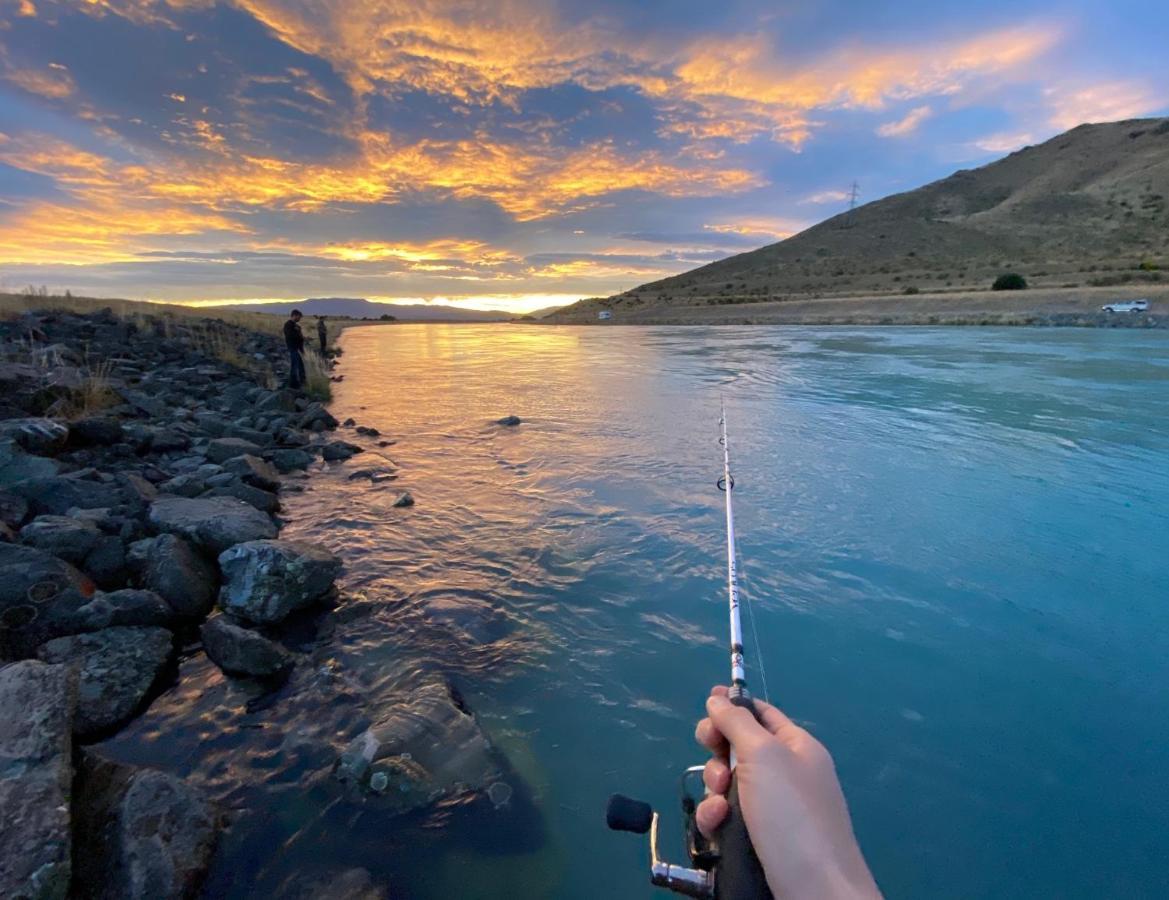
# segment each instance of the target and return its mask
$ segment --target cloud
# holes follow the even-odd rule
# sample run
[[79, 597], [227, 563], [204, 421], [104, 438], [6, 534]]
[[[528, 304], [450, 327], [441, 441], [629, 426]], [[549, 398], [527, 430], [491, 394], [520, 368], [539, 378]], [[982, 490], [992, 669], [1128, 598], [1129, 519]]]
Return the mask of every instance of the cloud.
[[932, 115], [932, 109], [928, 106], [919, 106], [909, 111], [903, 118], [883, 124], [876, 129], [876, 133], [882, 137], [902, 137], [907, 136], [915, 132], [920, 124]]
[[1139, 117], [1164, 108], [1169, 99], [1163, 92], [1154, 92], [1146, 83], [1135, 81], [1110, 81], [1087, 86], [1050, 88], [1044, 93], [1051, 110], [1050, 123], [1056, 128], [1066, 130], [1081, 124], [1125, 119]]
[[998, 132], [979, 139], [972, 142], [974, 147], [985, 152], [1000, 153], [1011, 152], [1033, 143], [1036, 139], [1030, 132]]
[[838, 203], [848, 200], [850, 196], [849, 192], [842, 190], [826, 190], [814, 193], [800, 200], [800, 204], [819, 204]]

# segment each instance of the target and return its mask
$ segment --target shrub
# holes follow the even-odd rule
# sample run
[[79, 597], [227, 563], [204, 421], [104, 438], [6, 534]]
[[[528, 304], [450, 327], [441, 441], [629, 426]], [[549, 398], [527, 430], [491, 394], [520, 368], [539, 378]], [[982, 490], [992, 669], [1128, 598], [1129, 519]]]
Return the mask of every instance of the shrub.
[[1006, 273], [996, 278], [992, 286], [992, 290], [998, 291], [1009, 290], [1021, 290], [1027, 288], [1027, 283], [1024, 277], [1016, 273]]
[[920, 293], [919, 288], [911, 285], [904, 288], [903, 293], [907, 295], [911, 295]]
[[1159, 269], [1158, 264], [1150, 260], [1144, 260], [1139, 264], [1139, 269], [1143, 271], [1155, 271]]

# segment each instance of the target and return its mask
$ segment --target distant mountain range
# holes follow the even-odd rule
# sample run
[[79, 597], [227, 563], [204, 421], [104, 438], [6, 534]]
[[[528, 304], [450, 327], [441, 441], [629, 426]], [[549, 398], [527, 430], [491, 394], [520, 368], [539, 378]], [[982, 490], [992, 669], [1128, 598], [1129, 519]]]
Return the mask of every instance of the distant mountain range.
[[752, 303], [814, 300], [842, 296], [872, 296], [986, 290], [1000, 273], [1019, 272], [1033, 286], [1053, 288], [1103, 287], [1159, 281], [1169, 265], [1169, 118], [1082, 125], [1037, 146], [1026, 147], [981, 168], [962, 171], [917, 189], [880, 199], [820, 223], [788, 239], [610, 297], [585, 299], [547, 317], [548, 322], [595, 320], [599, 309], [611, 309], [617, 322], [626, 314], [641, 317], [726, 305], [745, 314]]
[[513, 317], [502, 312], [465, 309], [442, 304], [401, 304], [379, 303], [360, 298], [331, 297], [327, 298], [310, 298], [305, 300], [285, 303], [262, 303], [236, 304], [218, 308], [267, 313], [286, 317], [293, 308], [298, 309], [307, 316], [345, 317], [376, 320], [385, 315], [389, 315], [400, 321], [416, 322], [494, 322], [505, 321]]

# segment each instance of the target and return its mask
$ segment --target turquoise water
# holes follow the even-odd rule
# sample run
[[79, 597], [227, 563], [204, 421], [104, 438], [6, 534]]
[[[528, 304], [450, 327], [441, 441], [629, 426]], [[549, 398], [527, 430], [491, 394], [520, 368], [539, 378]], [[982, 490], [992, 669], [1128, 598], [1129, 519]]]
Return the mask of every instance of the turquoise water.
[[[400, 898], [650, 897], [642, 840], [604, 830], [603, 802], [616, 789], [651, 800], [670, 822], [664, 840], [678, 857], [677, 774], [702, 758], [691, 738], [708, 686], [727, 677], [717, 405], [725, 397], [736, 456], [736, 503], [744, 589], [753, 601], [771, 698], [820, 737], [834, 754], [863, 849], [888, 897], [1161, 897], [1169, 894], [1169, 338], [1140, 331], [746, 327], [721, 329], [402, 325], [348, 330], [334, 410], [399, 442], [324, 471], [288, 502], [289, 536], [323, 541], [346, 557], [349, 603], [301, 648], [314, 654], [281, 696], [252, 705], [198, 656], [185, 663], [185, 678], [120, 745], [124, 755], [158, 756], [207, 783], [239, 813], [208, 887], [209, 896], [287, 895], [312, 873], [360, 865]], [[525, 784], [507, 810], [455, 804], [403, 821], [349, 805], [327, 775], [337, 751], [422, 670], [450, 674]], [[442, 594], [485, 598], [508, 614], [509, 636], [482, 646], [427, 626], [426, 602]], [[378, 453], [399, 464], [399, 481], [374, 486], [346, 478]], [[418, 500], [411, 510], [389, 507], [402, 488]], [[490, 423], [514, 412], [525, 424], [509, 430]]]

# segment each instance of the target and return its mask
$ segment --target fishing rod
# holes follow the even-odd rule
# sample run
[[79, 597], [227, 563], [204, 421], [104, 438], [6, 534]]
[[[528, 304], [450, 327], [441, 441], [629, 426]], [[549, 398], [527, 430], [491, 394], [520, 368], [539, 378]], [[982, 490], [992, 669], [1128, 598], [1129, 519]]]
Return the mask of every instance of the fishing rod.
[[[708, 900], [769, 900], [772, 896], [749, 836], [739, 803], [735, 755], [732, 747], [730, 757], [731, 783], [728, 795], [729, 812], [714, 840], [708, 840], [698, 831], [694, 813], [701, 798], [696, 789], [701, 783], [703, 766], [690, 766], [681, 778], [681, 795], [686, 847], [692, 866], [685, 867], [665, 862], [659, 854], [659, 814], [648, 804], [616, 793], [609, 799], [606, 819], [610, 829], [649, 835], [651, 883], [683, 895]], [[743, 638], [736, 561], [736, 550], [732, 494], [735, 484], [731, 469], [726, 410], [722, 405], [719, 442], [723, 450], [723, 475], [715, 482], [725, 497], [727, 564], [727, 590], [729, 614], [731, 681], [728, 697], [731, 703], [757, 713], [746, 682]]]

